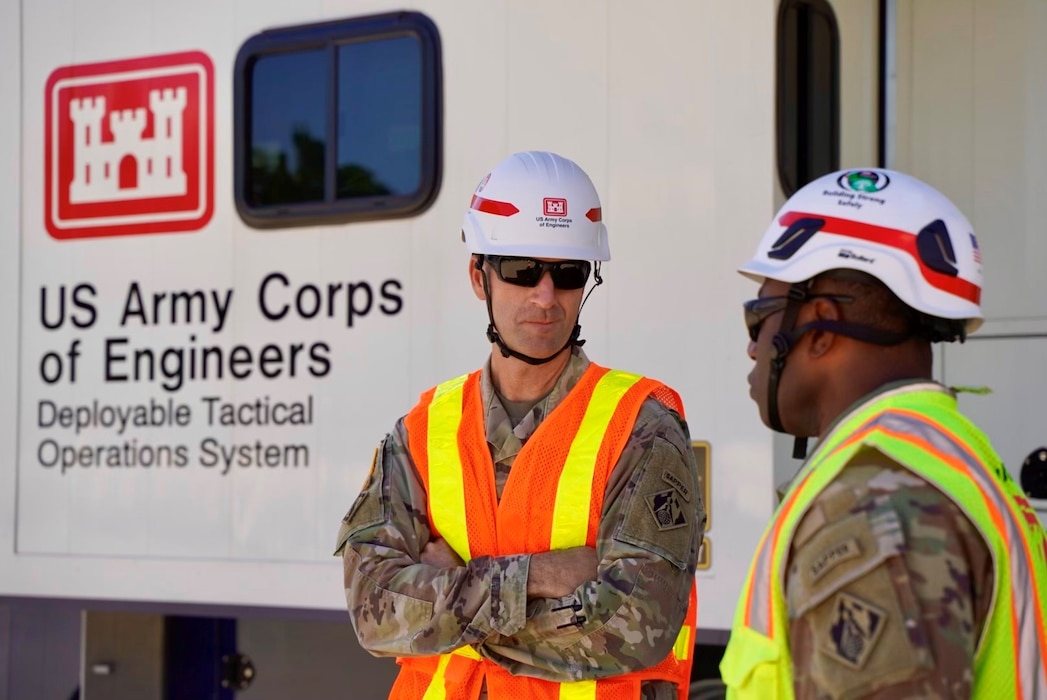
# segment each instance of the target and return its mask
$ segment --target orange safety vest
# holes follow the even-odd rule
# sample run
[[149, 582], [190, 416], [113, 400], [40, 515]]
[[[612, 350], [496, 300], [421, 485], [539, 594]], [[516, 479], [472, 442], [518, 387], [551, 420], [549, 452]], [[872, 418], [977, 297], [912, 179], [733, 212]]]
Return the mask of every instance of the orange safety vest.
[[[657, 381], [591, 364], [573, 389], [536, 430], [517, 457], [499, 503], [497, 497], [493, 463], [486, 439], [479, 371], [453, 379], [426, 392], [406, 418], [409, 450], [427, 493], [429, 523], [434, 537], [441, 537], [466, 561], [477, 556], [537, 553], [583, 545], [595, 546], [607, 480], [626, 444], [641, 406], [650, 395], [683, 416], [682, 402], [676, 392]], [[692, 585], [687, 614], [672, 651], [654, 667], [605, 679], [561, 683], [512, 674], [480, 656], [470, 645], [439, 656], [399, 658], [401, 669], [389, 697], [396, 700], [476, 700], [485, 681], [492, 699], [579, 700], [636, 700], [643, 680], [662, 680], [678, 684], [680, 700], [688, 695], [697, 607], [696, 588]]]

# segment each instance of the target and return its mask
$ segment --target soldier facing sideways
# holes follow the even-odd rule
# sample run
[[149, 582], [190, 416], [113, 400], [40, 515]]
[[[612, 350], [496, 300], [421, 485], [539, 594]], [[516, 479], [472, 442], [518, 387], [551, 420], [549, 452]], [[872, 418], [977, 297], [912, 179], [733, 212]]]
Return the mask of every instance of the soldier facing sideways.
[[788, 488], [758, 548], [739, 605], [721, 671], [732, 698], [1047, 698], [1047, 534], [984, 435], [959, 412], [953, 391], [932, 381], [932, 342], [961, 340], [980, 326], [981, 255], [969, 222], [946, 197], [915, 178], [889, 170], [834, 172], [803, 187], [779, 211], [754, 256], [740, 271], [761, 284], [758, 298], [744, 305], [754, 367], [749, 377], [752, 396], [769, 428], [819, 443]]
[[599, 197], [588, 176], [574, 162], [548, 152], [524, 152], [504, 160], [476, 188], [461, 231], [470, 254], [468, 274], [475, 296], [487, 305], [492, 352], [483, 369], [429, 389], [380, 445], [369, 481], [343, 520], [336, 553], [344, 557], [346, 602], [360, 643], [375, 656], [397, 656], [401, 667], [391, 698], [535, 698], [654, 699], [685, 698], [690, 676], [696, 616], [694, 573], [706, 515], [679, 395], [659, 381], [593, 365], [580, 348], [578, 317], [589, 272], [600, 285], [600, 263], [610, 257]]

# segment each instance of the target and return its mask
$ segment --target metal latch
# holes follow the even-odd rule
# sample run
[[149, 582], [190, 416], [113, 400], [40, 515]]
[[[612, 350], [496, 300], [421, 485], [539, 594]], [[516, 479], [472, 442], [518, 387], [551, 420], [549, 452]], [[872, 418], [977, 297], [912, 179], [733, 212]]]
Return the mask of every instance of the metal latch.
[[221, 661], [221, 687], [237, 690], [244, 690], [250, 686], [256, 674], [252, 661], [247, 655], [237, 653], [229, 655], [223, 655]]

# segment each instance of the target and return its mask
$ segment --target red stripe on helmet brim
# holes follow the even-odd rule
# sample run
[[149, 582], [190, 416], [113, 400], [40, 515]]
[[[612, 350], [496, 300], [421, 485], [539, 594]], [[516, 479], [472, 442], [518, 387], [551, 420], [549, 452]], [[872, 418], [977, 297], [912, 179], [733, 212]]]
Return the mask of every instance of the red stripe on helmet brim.
[[806, 218], [825, 220], [825, 224], [818, 233], [845, 236], [895, 248], [909, 255], [918, 265], [922, 276], [931, 286], [977, 305], [980, 301], [981, 287], [967, 280], [944, 274], [931, 269], [925, 265], [918, 254], [916, 236], [909, 232], [851, 220], [801, 212], [789, 212], [779, 217], [779, 224], [787, 228], [798, 220]]
[[486, 199], [474, 194], [470, 206], [471, 209], [490, 214], [508, 217], [517, 214], [520, 210], [512, 203]]

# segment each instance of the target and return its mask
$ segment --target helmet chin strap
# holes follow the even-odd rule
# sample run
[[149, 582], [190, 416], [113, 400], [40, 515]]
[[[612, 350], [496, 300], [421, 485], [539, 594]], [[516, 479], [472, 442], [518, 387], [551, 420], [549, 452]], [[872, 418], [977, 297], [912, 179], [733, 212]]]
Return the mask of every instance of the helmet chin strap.
[[[795, 324], [800, 307], [808, 297], [810, 282], [792, 284], [788, 293], [789, 298], [783, 313], [783, 319], [778, 331], [772, 338], [772, 352], [768, 385], [768, 408], [770, 427], [777, 432], [788, 433], [782, 424], [778, 403], [778, 394], [780, 381], [787, 357], [799, 339], [811, 330], [823, 330], [881, 346], [893, 346], [910, 338], [917, 332], [912, 329], [900, 332], [892, 332], [838, 320], [817, 320], [796, 328]], [[793, 458], [805, 459], [808, 438], [795, 436]]]
[[[487, 271], [483, 269], [484, 259], [482, 255], [476, 254], [475, 267], [482, 272], [482, 280], [489, 320], [489, 324], [486, 333], [488, 340], [497, 346], [503, 357], [513, 357], [531, 365], [542, 365], [553, 360], [566, 350], [574, 346], [582, 347], [586, 341], [579, 338], [581, 330], [580, 324], [576, 323], [569, 338], [561, 348], [548, 357], [542, 358], [536, 358], [510, 348], [501, 338], [494, 321], [490, 290]], [[594, 265], [594, 279], [596, 283], [589, 291], [579, 308], [579, 317], [585, 302], [594, 288], [603, 282], [599, 272], [600, 264], [597, 260]]]
[[[786, 362], [786, 358], [801, 335], [793, 332], [799, 310], [808, 293], [808, 283], [795, 283], [788, 289], [788, 301], [783, 312], [783, 319], [778, 331], [772, 338], [772, 352], [768, 382], [768, 410], [770, 427], [777, 432], [788, 433], [782, 424], [778, 403], [779, 384]], [[795, 436], [792, 456], [796, 459], [806, 458], [807, 437]]]

